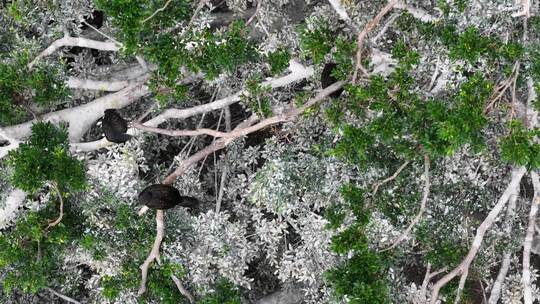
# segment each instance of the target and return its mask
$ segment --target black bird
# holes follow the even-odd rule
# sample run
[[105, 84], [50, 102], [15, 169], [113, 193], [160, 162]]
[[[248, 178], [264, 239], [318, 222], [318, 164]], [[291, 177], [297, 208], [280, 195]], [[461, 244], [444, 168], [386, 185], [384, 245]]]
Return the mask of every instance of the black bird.
[[[323, 88], [326, 88], [339, 80], [332, 76], [332, 72], [337, 66], [337, 64], [333, 63], [327, 63], [324, 67], [322, 72], [321, 75], [321, 83]], [[341, 88], [329, 95], [334, 98], [338, 98], [342, 93], [344, 88]]]
[[147, 187], [139, 194], [138, 198], [140, 203], [143, 204], [148, 208], [161, 210], [168, 209], [172, 208], [178, 205], [188, 208], [190, 211], [194, 210], [198, 210], [199, 205], [199, 201], [194, 198], [186, 196], [181, 196], [179, 191], [172, 186], [163, 184], [155, 184]]
[[128, 122], [122, 118], [118, 112], [114, 109], [106, 109], [104, 117], [102, 123], [102, 129], [104, 134], [108, 141], [116, 143], [122, 143], [127, 141], [132, 137], [126, 133], [128, 128]]

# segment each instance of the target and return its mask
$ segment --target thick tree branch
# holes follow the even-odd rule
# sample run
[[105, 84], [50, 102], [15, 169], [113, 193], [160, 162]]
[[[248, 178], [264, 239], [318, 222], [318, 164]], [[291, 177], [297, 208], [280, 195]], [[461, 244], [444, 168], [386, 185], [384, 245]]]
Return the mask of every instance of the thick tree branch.
[[119, 91], [129, 86], [137, 83], [142, 81], [147, 75], [141, 75], [137, 79], [129, 80], [107, 81], [87, 79], [80, 78], [74, 77], [69, 77], [66, 82], [66, 86], [73, 89], [81, 89], [90, 90], [107, 91], [114, 92]]
[[33, 61], [29, 63], [27, 67], [30, 69], [41, 59], [52, 54], [60, 48], [65, 46], [89, 48], [105, 51], [118, 51], [119, 47], [117, 43], [111, 42], [105, 42], [93, 40], [81, 37], [74, 37], [66, 36], [55, 41], [47, 48], [38, 55]]
[[530, 255], [534, 233], [539, 201], [540, 187], [540, 182], [538, 174], [535, 172], [531, 172], [531, 177], [534, 189], [534, 196], [531, 202], [531, 205], [525, 239], [523, 245], [522, 277], [523, 288], [524, 292], [524, 304], [533, 304], [533, 299], [531, 283], [530, 260]]
[[[512, 251], [511, 249], [507, 249], [504, 254], [502, 263], [495, 281], [491, 289], [490, 296], [488, 300], [488, 304], [497, 304], [499, 300], [501, 292], [502, 287], [510, 266]], [[517, 195], [515, 195], [510, 198], [507, 209], [505, 222], [505, 228], [504, 233], [510, 237], [512, 229], [512, 224], [514, 217], [517, 198]]]
[[511, 197], [518, 194], [519, 190], [519, 185], [522, 178], [526, 171], [525, 167], [513, 168], [511, 180], [506, 189], [499, 199], [497, 203], [489, 213], [488, 215], [478, 228], [475, 237], [467, 255], [459, 265], [434, 284], [431, 295], [430, 304], [436, 304], [440, 289], [454, 278], [459, 275], [466, 278], [470, 264], [471, 264], [481, 246], [483, 239], [487, 231], [495, 221], [500, 212]]
[[[67, 122], [69, 125], [68, 129], [69, 133], [69, 137], [71, 141], [78, 141], [82, 136], [95, 121], [102, 117], [105, 109], [110, 108], [122, 108], [132, 103], [136, 100], [142, 97], [150, 94], [149, 89], [141, 82], [131, 85], [118, 92], [104, 96], [86, 104], [75, 107], [54, 112], [43, 115], [41, 119], [44, 121], [50, 121], [54, 123]], [[3, 130], [6, 135], [17, 140], [22, 140], [30, 134], [32, 125], [37, 121], [33, 120], [24, 123], [12, 126], [6, 127]], [[148, 76], [142, 79], [147, 80]]]
[[152, 248], [148, 256], [144, 262], [140, 267], [141, 271], [141, 283], [138, 292], [139, 296], [140, 295], [144, 294], [146, 290], [146, 284], [148, 272], [148, 269], [151, 263], [155, 260], [159, 261], [160, 257], [160, 246], [164, 237], [165, 232], [164, 221], [164, 210], [156, 210], [156, 237]]

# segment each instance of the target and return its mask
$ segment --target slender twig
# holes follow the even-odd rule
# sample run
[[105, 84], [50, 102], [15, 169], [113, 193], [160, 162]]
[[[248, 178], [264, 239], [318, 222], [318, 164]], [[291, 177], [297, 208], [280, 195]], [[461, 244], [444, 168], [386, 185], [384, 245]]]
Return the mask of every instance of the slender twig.
[[411, 161], [405, 161], [394, 173], [394, 174], [387, 178], [381, 181], [374, 184], [372, 188], [373, 189], [372, 192], [371, 196], [373, 197], [377, 194], [379, 187], [395, 179], [401, 172], [410, 162]]
[[168, 0], [163, 7], [162, 7], [158, 9], [148, 17], [143, 20], [142, 23], [144, 23], [151, 19], [160, 12], [165, 10], [172, 0]]
[[165, 179], [164, 183], [172, 184], [178, 177], [184, 173], [187, 168], [214, 152], [223, 148], [232, 142], [236, 138], [247, 135], [266, 127], [274, 123], [282, 121], [288, 121], [293, 119], [310, 107], [324, 99], [344, 85], [344, 81], [339, 81], [326, 88], [320, 92], [313, 98], [300, 107], [291, 110], [284, 114], [266, 119], [257, 124], [251, 125], [257, 120], [257, 116], [252, 116], [239, 125], [232, 131], [228, 133], [234, 133], [235, 137], [225, 137], [215, 141], [215, 142], [182, 162], [173, 173], [172, 173]]
[[391, 0], [371, 21], [367, 23], [363, 30], [358, 34], [357, 39], [356, 65], [354, 71], [352, 81], [353, 85], [355, 83], [358, 77], [358, 70], [362, 70], [365, 75], [366, 73], [365, 69], [362, 66], [362, 53], [364, 41], [367, 35], [378, 25], [381, 20], [400, 0]]
[[82, 303], [74, 299], [60, 293], [48, 287], [45, 287], [46, 290], [58, 297], [68, 302], [76, 304], [80, 304]]
[[57, 184], [53, 182], [51, 185], [57, 193], [57, 195], [60, 201], [59, 214], [59, 215], [57, 219], [53, 221], [49, 221], [49, 223], [47, 229], [48, 229], [57, 225], [62, 220], [63, 216], [63, 211], [64, 201], [61, 193]]
[[420, 220], [424, 212], [425, 212], [426, 206], [430, 191], [430, 180], [429, 176], [430, 162], [429, 157], [426, 153], [424, 156], [424, 180], [423, 195], [421, 203], [419, 212], [417, 214], [403, 233], [394, 241], [392, 245], [380, 251], [381, 252], [389, 250], [395, 247], [400, 243], [407, 237], [414, 227]]

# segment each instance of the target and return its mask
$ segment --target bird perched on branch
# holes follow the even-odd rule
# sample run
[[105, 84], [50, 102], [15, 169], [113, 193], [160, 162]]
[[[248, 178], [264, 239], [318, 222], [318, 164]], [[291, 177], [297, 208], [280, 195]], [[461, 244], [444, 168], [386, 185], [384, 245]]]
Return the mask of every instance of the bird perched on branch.
[[[338, 81], [332, 74], [333, 70], [337, 67], [337, 64], [333, 63], [327, 63], [324, 67], [322, 72], [321, 73], [321, 83], [323, 88], [325, 88], [329, 86]], [[342, 93], [344, 88], [340, 88], [340, 89], [336, 91], [329, 95], [333, 98], [338, 98]]]
[[116, 109], [106, 109], [104, 117], [102, 123], [102, 129], [105, 136], [108, 141], [116, 143], [122, 143], [127, 141], [132, 137], [126, 133], [128, 128], [128, 122], [122, 118]]
[[147, 187], [139, 194], [138, 198], [140, 203], [146, 205], [139, 212], [141, 215], [149, 209], [163, 210], [172, 208], [178, 205], [188, 208], [191, 211], [197, 211], [199, 206], [199, 201], [194, 198], [180, 195], [180, 192], [173, 186], [162, 184], [155, 184]]

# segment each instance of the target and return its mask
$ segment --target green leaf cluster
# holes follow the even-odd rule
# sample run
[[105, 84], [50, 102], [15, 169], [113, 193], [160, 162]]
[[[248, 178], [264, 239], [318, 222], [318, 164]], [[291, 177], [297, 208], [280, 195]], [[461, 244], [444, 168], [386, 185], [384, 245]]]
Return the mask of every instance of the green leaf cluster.
[[204, 296], [198, 303], [205, 304], [241, 304], [241, 296], [239, 290], [235, 286], [235, 285], [224, 278], [220, 278], [216, 283], [214, 287], [214, 291]]
[[59, 282], [62, 278], [62, 254], [72, 243], [82, 235], [81, 219], [75, 210], [70, 210], [70, 206], [66, 206], [67, 211], [61, 223], [48, 231], [44, 229], [44, 224], [48, 220], [57, 216], [57, 210], [52, 205], [37, 212], [31, 211], [19, 220], [13, 228], [0, 235], [0, 267], [6, 271], [6, 277], [0, 283], [5, 293], [9, 294], [15, 289], [27, 293], [35, 293], [45, 287], [53, 286], [54, 282]]
[[311, 57], [316, 64], [320, 64], [324, 59], [325, 55], [331, 51], [334, 38], [329, 26], [325, 20], [317, 20], [312, 29], [306, 25], [303, 25], [298, 28], [300, 45], [303, 55]]
[[[487, 119], [483, 113], [484, 103], [492, 91], [492, 84], [484, 79], [480, 74], [475, 74], [462, 84], [455, 94], [446, 100], [429, 99], [425, 100], [416, 93], [414, 87], [415, 80], [410, 73], [419, 60], [418, 54], [409, 50], [401, 40], [391, 53], [400, 62], [395, 70], [386, 78], [380, 75], [370, 76], [368, 84], [361, 86], [346, 86], [350, 96], [346, 103], [334, 104], [327, 113], [329, 117], [343, 136], [331, 153], [355, 163], [367, 161], [380, 144], [399, 158], [411, 158], [418, 154], [419, 149], [433, 156], [449, 155], [465, 144], [470, 144], [477, 150], [481, 149], [483, 141], [482, 132], [487, 123]], [[365, 122], [361, 128], [343, 123], [338, 112], [349, 111]], [[365, 114], [368, 109], [378, 115], [367, 118]]]
[[540, 135], [540, 131], [536, 128], [529, 130], [526, 129], [521, 122], [515, 120], [510, 123], [510, 134], [502, 139], [500, 143], [501, 153], [501, 158], [506, 162], [521, 166], [525, 166], [529, 169], [536, 169], [540, 167], [540, 144], [536, 142], [535, 138], [536, 138]]
[[[386, 269], [381, 256], [369, 248], [369, 243], [364, 230], [369, 222], [369, 211], [365, 210], [364, 205], [364, 191], [350, 184], [342, 186], [341, 193], [346, 203], [346, 206], [340, 206], [341, 209], [350, 208], [356, 217], [356, 222], [345, 230], [333, 237], [331, 245], [331, 249], [338, 254], [344, 256], [350, 256], [338, 266], [326, 272], [324, 276], [334, 291], [334, 295], [339, 299], [346, 297], [350, 303], [367, 304], [389, 303], [388, 295], [388, 291], [384, 277]], [[332, 226], [335, 228], [339, 227], [334, 217]], [[337, 213], [331, 212], [325, 216], [333, 217]]]
[[28, 53], [24, 52], [22, 54], [14, 56], [8, 60], [2, 60], [0, 57], [0, 125], [7, 125], [17, 123], [24, 119], [27, 115], [25, 108], [28, 104], [36, 104], [42, 106], [47, 106], [62, 100], [67, 96], [69, 92], [60, 76], [60, 71], [52, 67], [39, 64], [30, 70], [26, 67], [29, 61]]
[[[124, 45], [124, 51], [128, 54], [135, 54], [140, 51], [140, 48], [146, 45], [152, 44], [155, 38], [155, 33], [159, 32], [188, 19], [191, 15], [191, 1], [187, 0], [174, 0], [170, 1], [166, 0], [149, 1], [143, 0], [95, 0], [96, 7], [105, 12], [108, 16], [112, 17], [113, 23], [119, 30], [118, 34], [120, 39]], [[157, 12], [151, 19], [150, 17], [156, 12]], [[169, 4], [165, 7], [165, 3]]]
[[270, 65], [270, 70], [273, 76], [281, 73], [285, 71], [289, 65], [289, 62], [291, 58], [291, 54], [288, 49], [282, 48], [280, 48], [276, 50], [267, 54], [267, 59]]
[[68, 189], [72, 191], [79, 191], [84, 189], [86, 185], [85, 169], [82, 162], [72, 157], [69, 152], [69, 144], [68, 135], [65, 126], [57, 127], [49, 122], [37, 122], [32, 127], [32, 132], [30, 138], [26, 143], [22, 143], [17, 150], [10, 151], [8, 155], [8, 164], [14, 168], [13, 173], [11, 178], [13, 185], [27, 192], [33, 193], [40, 189], [47, 182], [54, 182], [62, 189]]
[[257, 113], [261, 117], [268, 117], [272, 116], [272, 111], [270, 101], [268, 94], [271, 87], [260, 85], [261, 78], [256, 76], [249, 78], [246, 82], [246, 89], [248, 94], [242, 95], [242, 99], [245, 104], [251, 109], [252, 113]]

